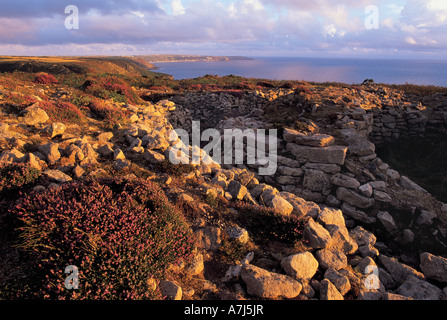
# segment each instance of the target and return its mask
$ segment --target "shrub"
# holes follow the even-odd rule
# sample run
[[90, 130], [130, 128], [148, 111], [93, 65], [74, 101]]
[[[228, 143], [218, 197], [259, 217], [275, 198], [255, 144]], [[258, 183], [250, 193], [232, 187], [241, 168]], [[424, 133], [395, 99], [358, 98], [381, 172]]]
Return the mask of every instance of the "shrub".
[[138, 96], [127, 83], [123, 80], [116, 77], [111, 76], [100, 78], [90, 79], [85, 82], [83, 86], [85, 91], [90, 94], [102, 99], [112, 99], [116, 102], [131, 103], [136, 103], [138, 100]]
[[[190, 259], [194, 245], [194, 238], [180, 211], [170, 204], [162, 190], [152, 182], [141, 180], [114, 180], [89, 181], [67, 184], [57, 189], [49, 189], [41, 193], [32, 193], [22, 198], [10, 211], [20, 222], [20, 247], [35, 254], [40, 262], [37, 276], [39, 284], [31, 296], [48, 299], [151, 299], [161, 297], [149, 288], [148, 279], [164, 277], [168, 265]], [[64, 284], [67, 275], [63, 272], [68, 265], [76, 265], [79, 270], [79, 290], [66, 290]]]
[[71, 103], [62, 101], [53, 102], [51, 101], [44, 101], [39, 103], [39, 107], [45, 111], [48, 115], [52, 121], [68, 122], [72, 122], [77, 123], [85, 121], [85, 114], [75, 105]]
[[312, 92], [308, 87], [301, 85], [299, 85], [295, 90], [296, 94], [303, 93], [311, 95], [312, 93]]
[[58, 81], [53, 75], [45, 73], [40, 73], [35, 77], [34, 82], [40, 84], [56, 84], [60, 83]]
[[124, 125], [127, 120], [125, 112], [119, 108], [113, 105], [108, 104], [104, 101], [98, 99], [94, 99], [88, 104], [88, 108], [90, 112], [103, 121], [104, 126], [107, 128], [113, 128], [116, 124]]
[[174, 164], [169, 160], [165, 160], [161, 162], [158, 165], [159, 170], [169, 175], [172, 175], [178, 177], [191, 172], [195, 170], [195, 166], [190, 164], [182, 164], [184, 163]]
[[304, 226], [303, 221], [293, 216], [287, 217], [276, 212], [272, 208], [268, 208], [263, 206], [247, 204], [242, 202], [238, 202], [232, 205], [239, 213], [240, 225], [247, 229], [254, 238], [263, 242], [267, 241], [278, 241], [293, 244], [298, 243], [302, 237], [302, 231]]
[[39, 179], [41, 172], [33, 167], [28, 166], [24, 164], [2, 164], [0, 167], [0, 195], [3, 194], [14, 191], [16, 191], [21, 188], [31, 185]]

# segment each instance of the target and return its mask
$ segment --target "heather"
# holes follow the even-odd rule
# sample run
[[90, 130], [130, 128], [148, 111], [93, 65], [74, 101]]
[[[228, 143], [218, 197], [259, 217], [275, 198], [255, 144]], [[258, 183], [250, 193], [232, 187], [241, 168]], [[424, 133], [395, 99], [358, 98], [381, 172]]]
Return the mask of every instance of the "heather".
[[67, 122], [76, 123], [81, 123], [86, 120], [84, 112], [82, 112], [80, 108], [70, 102], [60, 101], [52, 102], [54, 101], [43, 101], [39, 103], [39, 107], [44, 110], [53, 121]]
[[7, 193], [19, 190], [19, 189], [28, 187], [34, 183], [39, 179], [40, 175], [40, 171], [24, 164], [0, 164], [0, 195], [4, 195]]
[[40, 73], [35, 77], [34, 82], [40, 84], [57, 84], [59, 83], [55, 76], [50, 74], [44, 73]]
[[[10, 212], [20, 223], [20, 247], [36, 256], [39, 261], [39, 269], [36, 276], [40, 278], [36, 292], [26, 292], [22, 294], [48, 299], [147, 299], [160, 298], [159, 294], [148, 287], [148, 280], [164, 276], [168, 266], [182, 260], [187, 261], [191, 255], [194, 244], [193, 238], [180, 211], [169, 202], [161, 189], [151, 182], [139, 180], [131, 181], [118, 179], [66, 184], [59, 188], [48, 189], [41, 193], [32, 193], [23, 197]], [[69, 265], [76, 265], [79, 269], [79, 290], [67, 291], [64, 286], [64, 268]]]

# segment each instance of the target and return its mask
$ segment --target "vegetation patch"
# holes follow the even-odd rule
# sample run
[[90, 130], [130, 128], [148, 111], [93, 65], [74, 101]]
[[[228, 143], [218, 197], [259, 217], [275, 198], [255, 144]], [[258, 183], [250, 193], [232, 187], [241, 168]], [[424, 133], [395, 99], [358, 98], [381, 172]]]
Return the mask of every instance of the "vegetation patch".
[[[19, 200], [10, 211], [10, 215], [18, 220], [19, 246], [38, 260], [39, 264], [35, 277], [36, 288], [30, 291], [21, 291], [21, 297], [30, 297], [50, 299], [147, 299], [160, 298], [159, 293], [153, 291], [148, 284], [149, 279], [163, 277], [170, 264], [189, 260], [195, 245], [193, 236], [180, 211], [170, 204], [162, 190], [151, 181], [114, 179], [67, 184], [59, 188], [52, 188], [40, 193], [32, 193]], [[67, 290], [64, 283], [67, 276], [64, 271], [68, 265], [75, 265], [79, 270], [79, 288], [75, 290]]]

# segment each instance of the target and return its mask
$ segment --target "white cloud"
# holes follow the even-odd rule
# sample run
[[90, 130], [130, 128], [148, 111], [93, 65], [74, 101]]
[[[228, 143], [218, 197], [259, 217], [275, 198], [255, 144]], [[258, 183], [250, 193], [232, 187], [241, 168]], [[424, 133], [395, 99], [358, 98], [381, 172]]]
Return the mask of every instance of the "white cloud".
[[183, 15], [187, 12], [186, 11], [182, 4], [181, 0], [173, 0], [171, 3], [172, 14], [175, 16], [182, 15]]

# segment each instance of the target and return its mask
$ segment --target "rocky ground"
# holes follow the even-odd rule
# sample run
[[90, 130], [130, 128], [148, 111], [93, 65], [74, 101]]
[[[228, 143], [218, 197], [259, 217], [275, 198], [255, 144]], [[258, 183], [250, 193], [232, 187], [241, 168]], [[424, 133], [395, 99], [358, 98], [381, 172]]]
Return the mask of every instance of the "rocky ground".
[[[403, 137], [428, 137], [433, 130], [443, 133], [447, 119], [446, 95], [437, 95], [423, 104], [394, 89], [377, 85], [356, 87], [309, 84], [304, 88], [266, 88], [233, 92], [182, 92], [159, 95], [150, 102], [119, 103], [108, 100], [103, 103], [125, 113], [125, 121], [107, 129], [90, 111], [82, 122], [55, 120], [41, 107], [44, 101], [70, 100], [77, 94], [73, 88], [65, 86], [28, 84], [26, 94], [40, 100], [22, 108], [8, 101], [12, 91], [6, 86], [0, 86], [1, 119], [0, 132], [0, 161], [3, 165], [21, 163], [40, 170], [42, 177], [32, 191], [38, 192], [88, 178], [123, 176], [127, 179], [145, 178], [160, 185], [172, 203], [181, 207], [197, 240], [197, 249], [191, 262], [173, 264], [162, 279], [156, 279], [153, 284], [169, 299], [233, 299], [408, 300], [441, 300], [447, 298], [447, 206], [408, 178], [387, 165], [376, 155], [376, 146]], [[168, 162], [170, 150], [181, 142], [171, 136], [173, 129], [182, 128], [188, 131], [194, 120], [201, 120], [204, 129], [278, 129], [278, 170], [271, 176], [258, 176], [260, 164], [224, 165], [209, 161], [182, 171]], [[4, 238], [2, 245], [1, 279], [5, 284], [15, 276], [20, 256]], [[199, 154], [206, 160], [210, 159], [199, 146], [187, 146], [190, 154], [177, 154], [186, 157]], [[247, 213], [250, 205], [276, 211], [274, 215], [259, 211], [257, 217]], [[134, 88], [140, 96], [150, 97], [151, 92]]]

